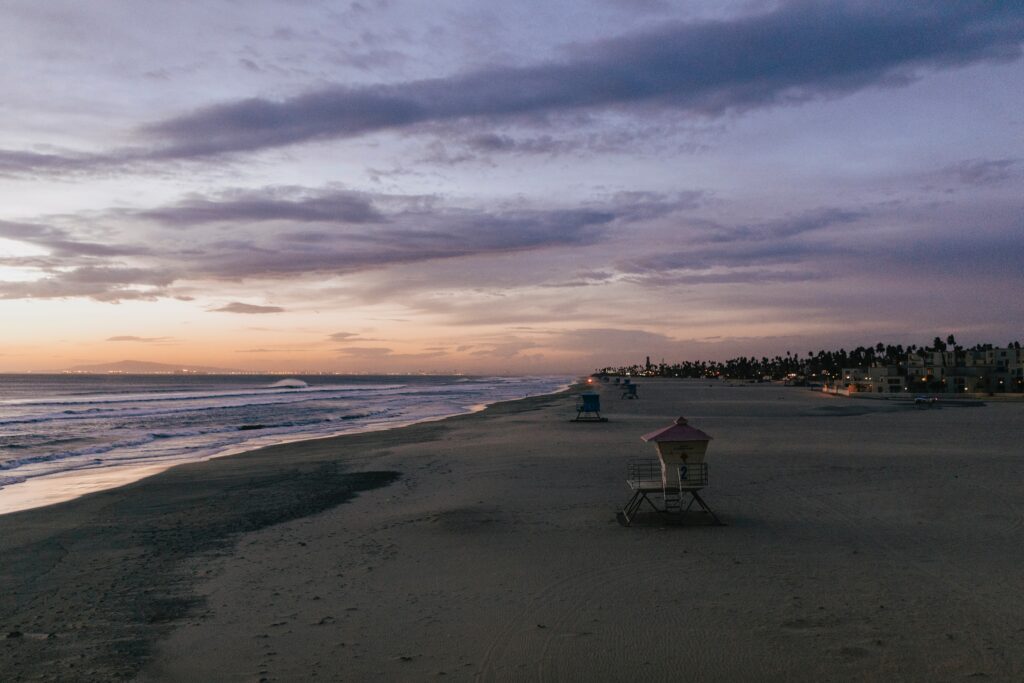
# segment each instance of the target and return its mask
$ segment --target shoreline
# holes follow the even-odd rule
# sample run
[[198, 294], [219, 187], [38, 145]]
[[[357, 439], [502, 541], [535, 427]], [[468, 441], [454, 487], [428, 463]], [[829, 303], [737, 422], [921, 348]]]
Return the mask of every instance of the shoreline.
[[[150, 655], [152, 645], [176, 623], [195, 611], [201, 602], [193, 592], [198, 579], [182, 568], [227, 554], [244, 534], [314, 515], [350, 502], [359, 494], [396, 483], [403, 475], [395, 469], [366, 469], [380, 450], [394, 444], [428, 441], [451, 429], [451, 424], [511, 412], [566, 396], [568, 389], [556, 393], [499, 401], [478, 410], [386, 429], [292, 441], [210, 459], [184, 463], [121, 486], [83, 494], [71, 500], [0, 515], [0, 556], [6, 558], [0, 576], [0, 659], [0, 671], [34, 672], [46, 680], [132, 678]], [[121, 586], [116, 595], [105, 593], [114, 584]], [[92, 664], [95, 674], [86, 674], [82, 667]], [[54, 610], [54, 599], [63, 603]]]
[[170, 458], [163, 462], [150, 462], [140, 465], [112, 465], [72, 470], [31, 478], [12, 484], [0, 485], [0, 517], [18, 512], [46, 507], [76, 499], [89, 494], [129, 485], [181, 465], [204, 462], [288, 444], [384, 431], [476, 413], [484, 410], [491, 405], [569, 391], [573, 384], [567, 384], [551, 392], [511, 399], [503, 399], [490, 403], [474, 404], [459, 412], [383, 425], [372, 425], [347, 431], [307, 436], [302, 435], [273, 437], [261, 444], [259, 435], [249, 442], [225, 446], [219, 451], [197, 458]]
[[[758, 390], [680, 381], [639, 382], [639, 400], [625, 400], [613, 386], [598, 385], [605, 423], [574, 423], [573, 391], [499, 403], [479, 412], [387, 431], [298, 442], [176, 468], [139, 482], [57, 505], [0, 517], [0, 650], [0, 671], [12, 680], [266, 681], [319, 680], [583, 680], [670, 679], [685, 671], [702, 680], [956, 680], [974, 676], [1017, 681], [1024, 673], [1024, 646], [1015, 627], [1024, 608], [1024, 491], [1016, 484], [1024, 475], [1016, 436], [1021, 406], [1001, 403], [970, 411], [917, 411], [884, 402], [839, 402], [817, 393], [769, 387]], [[627, 460], [655, 454], [639, 437], [681, 416], [710, 435], [710, 485], [701, 495], [728, 527], [706, 526], [698, 514], [673, 527], [651, 512], [625, 529], [614, 518], [631, 493], [624, 482]]]

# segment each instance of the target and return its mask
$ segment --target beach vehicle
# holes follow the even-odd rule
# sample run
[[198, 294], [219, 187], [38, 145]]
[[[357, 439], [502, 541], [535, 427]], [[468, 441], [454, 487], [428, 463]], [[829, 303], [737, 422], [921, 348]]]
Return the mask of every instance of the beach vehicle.
[[914, 405], [918, 407], [927, 408], [933, 407], [937, 405], [939, 400], [937, 397], [920, 395], [914, 398]]
[[[701, 430], [689, 425], [685, 417], [679, 417], [671, 425], [641, 436], [642, 441], [655, 443], [658, 459], [633, 459], [627, 465], [627, 484], [633, 493], [626, 505], [617, 515], [618, 521], [625, 526], [629, 526], [645, 502], [654, 510], [672, 521], [681, 521], [695, 504], [717, 525], [723, 525], [698, 492], [708, 485], [708, 469], [704, 459], [711, 436]], [[688, 499], [685, 509], [682, 504]]]
[[600, 397], [598, 393], [588, 392], [579, 395], [576, 402], [577, 416], [571, 421], [578, 422], [607, 422], [607, 418], [601, 417], [600, 412]]

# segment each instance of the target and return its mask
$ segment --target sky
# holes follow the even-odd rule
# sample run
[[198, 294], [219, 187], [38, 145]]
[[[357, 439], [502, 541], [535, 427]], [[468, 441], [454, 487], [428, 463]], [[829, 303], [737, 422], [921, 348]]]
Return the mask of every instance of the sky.
[[921, 343], [953, 333], [961, 343], [1004, 343], [1024, 337], [1024, 4], [1009, 2], [808, 2], [627, 0], [480, 2], [476, 0], [241, 1], [7, 0], [0, 28], [0, 370], [40, 372], [125, 359], [269, 371], [567, 373], [643, 361], [713, 360], [885, 343]]

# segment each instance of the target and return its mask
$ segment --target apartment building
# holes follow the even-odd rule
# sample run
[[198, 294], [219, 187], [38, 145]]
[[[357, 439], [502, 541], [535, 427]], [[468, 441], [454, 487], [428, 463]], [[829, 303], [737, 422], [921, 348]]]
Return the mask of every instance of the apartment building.
[[886, 394], [907, 392], [920, 393], [962, 393], [979, 394], [1024, 393], [1024, 349], [1008, 347], [991, 349], [915, 352], [908, 355], [905, 366], [888, 365], [865, 368], [844, 368], [838, 381], [834, 382], [825, 390], [842, 394], [863, 393]]

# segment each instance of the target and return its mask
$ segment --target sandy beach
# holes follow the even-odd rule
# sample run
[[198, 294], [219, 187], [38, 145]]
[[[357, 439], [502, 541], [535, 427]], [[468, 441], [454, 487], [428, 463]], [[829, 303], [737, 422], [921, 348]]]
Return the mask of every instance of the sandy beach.
[[[1024, 673], [1024, 515], [1019, 427], [1024, 404], [1008, 403], [920, 410], [904, 403], [832, 397], [794, 387], [640, 379], [638, 400], [623, 400], [613, 385], [600, 385], [605, 423], [573, 424], [573, 392], [499, 404], [479, 413], [377, 433], [293, 443], [178, 468], [130, 485], [49, 507], [0, 517], [0, 679], [188, 681], [538, 680], [891, 681], [1020, 680]], [[655, 454], [639, 437], [680, 415], [712, 435], [706, 499], [728, 526], [666, 525], [654, 517], [624, 529], [614, 516], [630, 495], [624, 481], [626, 459]]]

